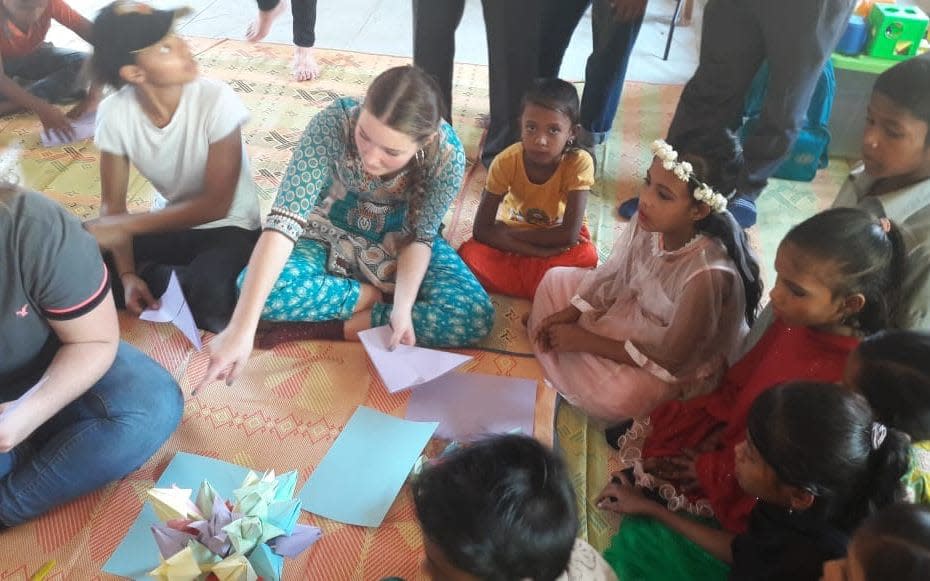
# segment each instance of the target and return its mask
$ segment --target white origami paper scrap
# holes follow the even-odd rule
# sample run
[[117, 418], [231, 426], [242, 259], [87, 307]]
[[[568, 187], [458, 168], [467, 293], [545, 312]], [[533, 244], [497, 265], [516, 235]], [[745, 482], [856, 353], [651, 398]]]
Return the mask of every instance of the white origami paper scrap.
[[430, 381], [449, 372], [473, 358], [470, 356], [407, 345], [398, 345], [393, 351], [389, 349], [389, 343], [392, 333], [390, 326], [382, 326], [359, 332], [359, 338], [387, 389], [392, 393]]

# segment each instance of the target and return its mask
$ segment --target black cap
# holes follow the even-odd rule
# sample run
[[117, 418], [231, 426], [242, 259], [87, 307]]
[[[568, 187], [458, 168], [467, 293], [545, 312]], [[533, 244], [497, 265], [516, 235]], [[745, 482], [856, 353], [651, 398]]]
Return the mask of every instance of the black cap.
[[94, 57], [98, 67], [116, 73], [123, 66], [134, 62], [134, 53], [156, 44], [170, 32], [177, 18], [185, 16], [191, 12], [189, 8], [180, 8], [172, 10], [158, 10], [147, 4], [124, 0], [116, 0], [100, 10], [92, 25], [92, 38], [94, 49]]

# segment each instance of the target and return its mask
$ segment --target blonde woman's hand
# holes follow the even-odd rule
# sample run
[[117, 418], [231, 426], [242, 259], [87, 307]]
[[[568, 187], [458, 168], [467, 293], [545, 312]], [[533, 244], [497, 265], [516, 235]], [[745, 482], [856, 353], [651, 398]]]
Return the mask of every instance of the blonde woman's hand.
[[410, 310], [395, 308], [392, 312], [390, 318], [390, 325], [392, 329], [392, 335], [388, 346], [391, 351], [401, 344], [414, 346], [416, 342], [416, 337], [412, 319], [412, 314]]
[[224, 378], [227, 386], [231, 386], [241, 373], [245, 366], [253, 350], [254, 336], [254, 330], [250, 332], [237, 330], [232, 327], [228, 327], [212, 339], [206, 347], [210, 359], [207, 370], [203, 378], [193, 391], [194, 394], [208, 384]]

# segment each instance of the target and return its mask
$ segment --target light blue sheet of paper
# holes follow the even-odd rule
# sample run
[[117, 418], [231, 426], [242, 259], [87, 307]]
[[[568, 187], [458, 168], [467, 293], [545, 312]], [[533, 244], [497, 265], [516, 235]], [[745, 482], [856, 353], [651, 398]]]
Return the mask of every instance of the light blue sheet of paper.
[[461, 441], [471, 441], [488, 434], [506, 434], [515, 431], [532, 436], [534, 426], [537, 384], [534, 380], [473, 373], [450, 373], [414, 388], [408, 403], [406, 419], [413, 421], [440, 421], [436, 434], [440, 438]]
[[[154, 486], [165, 488], [174, 484], [181, 488], [199, 489], [202, 480], [208, 480], [219, 494], [225, 498], [231, 498], [234, 490], [240, 486], [249, 469], [219, 460], [178, 451]], [[160, 522], [151, 506], [146, 502], [141, 513], [132, 526], [124, 539], [102, 569], [105, 572], [138, 580], [152, 579], [146, 574], [159, 565], [159, 549], [149, 527]]]
[[300, 493], [303, 510], [341, 522], [370, 527], [379, 526], [409, 474], [416, 460], [438, 426], [438, 422], [412, 422], [387, 415], [367, 407], [359, 406], [326, 455], [311, 475]]

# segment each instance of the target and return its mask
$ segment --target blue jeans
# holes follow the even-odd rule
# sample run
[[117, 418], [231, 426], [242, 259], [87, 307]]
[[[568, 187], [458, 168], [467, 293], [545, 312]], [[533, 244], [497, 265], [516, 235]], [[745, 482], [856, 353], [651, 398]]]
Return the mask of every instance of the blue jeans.
[[[50, 419], [11, 452], [0, 455], [0, 525], [13, 526], [37, 517], [60, 505], [97, 489], [136, 470], [151, 456], [174, 431], [182, 416], [183, 399], [178, 385], [164, 368], [131, 345], [121, 342], [113, 365], [96, 384]], [[21, 395], [33, 382], [26, 385], [0, 386], [0, 400], [8, 401]]]
[[557, 77], [565, 53], [575, 29], [588, 6], [593, 4], [592, 13], [592, 51], [587, 60], [580, 114], [582, 127], [590, 133], [594, 144], [602, 143], [610, 130], [619, 105], [628, 64], [643, 20], [642, 16], [627, 22], [617, 22], [607, 0], [548, 0], [544, 11], [540, 41], [540, 77]]
[[[29, 93], [51, 103], [59, 103], [77, 100], [83, 96], [87, 87], [82, 83], [80, 78], [82, 69], [89, 55], [83, 52], [55, 47], [49, 43], [43, 43], [30, 53], [16, 57], [3, 57], [3, 71], [6, 76], [19, 79]], [[0, 96], [0, 101], [5, 100], [4, 96]]]

